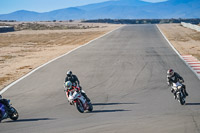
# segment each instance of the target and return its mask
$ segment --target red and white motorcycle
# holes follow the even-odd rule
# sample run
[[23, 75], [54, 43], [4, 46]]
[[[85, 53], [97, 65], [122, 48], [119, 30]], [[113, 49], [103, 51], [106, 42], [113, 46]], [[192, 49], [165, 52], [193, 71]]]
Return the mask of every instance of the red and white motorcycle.
[[87, 101], [83, 95], [79, 92], [77, 92], [74, 88], [72, 91], [71, 89], [68, 93], [69, 93], [68, 95], [70, 96], [67, 96], [67, 92], [66, 93], [66, 97], [67, 97], [69, 102], [70, 102], [70, 104], [75, 106], [80, 113], [85, 113], [83, 112], [87, 110], [91, 112], [93, 109], [93, 104], [92, 106], [91, 102], [87, 102]]

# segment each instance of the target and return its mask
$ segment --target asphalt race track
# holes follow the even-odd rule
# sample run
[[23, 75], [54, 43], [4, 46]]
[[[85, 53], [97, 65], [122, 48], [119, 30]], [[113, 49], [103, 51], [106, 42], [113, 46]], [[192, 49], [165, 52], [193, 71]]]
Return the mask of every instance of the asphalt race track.
[[[127, 133], [181, 133], [200, 133], [200, 84], [199, 80], [195, 75], [185, 64], [174, 51], [167, 42], [159, 31], [156, 25], [127, 25], [85, 46], [80, 48], [61, 58], [43, 67], [10, 88], [2, 96], [10, 99], [14, 107], [18, 110], [20, 117], [18, 121], [14, 122], [8, 119], [0, 123], [0, 133]], [[94, 111], [90, 113], [79, 113], [74, 106], [69, 105], [65, 96], [63, 85], [67, 70], [70, 70], [78, 76], [82, 86], [92, 101], [94, 107]], [[174, 99], [166, 82], [166, 70], [172, 68], [183, 76], [190, 96], [186, 99], [187, 104], [182, 106]]]

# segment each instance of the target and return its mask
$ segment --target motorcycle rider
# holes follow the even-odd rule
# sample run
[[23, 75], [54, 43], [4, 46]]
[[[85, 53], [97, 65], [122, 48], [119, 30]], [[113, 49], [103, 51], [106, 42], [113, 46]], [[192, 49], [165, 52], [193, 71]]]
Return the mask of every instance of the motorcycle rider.
[[72, 74], [72, 71], [69, 70], [67, 73], [67, 77], [65, 78], [65, 82], [70, 81], [72, 81], [70, 82], [74, 85], [73, 86], [79, 85], [80, 87], [80, 83], [76, 75]]
[[[168, 86], [172, 86], [173, 84], [174, 83], [178, 83], [176, 82], [184, 83], [184, 79], [176, 72], [175, 73], [173, 69], [169, 69], [167, 72], [167, 80]], [[188, 94], [186, 90], [186, 86], [183, 84], [182, 84], [183, 86], [183, 94], [186, 96], [188, 96]], [[174, 96], [176, 100], [176, 93], [174, 89], [172, 88], [171, 87], [171, 91], [174, 95]]]
[[65, 84], [68, 80], [69, 81], [72, 83], [72, 86], [76, 86], [80, 88], [80, 90], [81, 94], [85, 97], [88, 102], [90, 102], [90, 100], [87, 96], [85, 92], [83, 91], [81, 85], [80, 87], [80, 83], [76, 75], [72, 74], [72, 71], [69, 70], [67, 73], [67, 77], [65, 79]]
[[[68, 99], [69, 95], [70, 90], [71, 91], [75, 92], [74, 91], [80, 92], [80, 89], [78, 87], [74, 86], [73, 87], [71, 81], [67, 81], [66, 83], [65, 81], [65, 90], [67, 93], [66, 97], [67, 96]], [[70, 104], [71, 104], [71, 103], [70, 102]]]
[[10, 103], [9, 105], [10, 100], [5, 99], [4, 100], [0, 94], [0, 103], [4, 104], [8, 109], [9, 112], [10, 108]]

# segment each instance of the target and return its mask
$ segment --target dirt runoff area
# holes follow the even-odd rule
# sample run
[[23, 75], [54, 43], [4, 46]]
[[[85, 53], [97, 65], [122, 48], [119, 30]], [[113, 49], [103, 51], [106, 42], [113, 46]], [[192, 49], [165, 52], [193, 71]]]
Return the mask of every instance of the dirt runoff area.
[[194, 30], [187, 28], [184, 27], [179, 24], [160, 24], [158, 25], [162, 31], [168, 39], [181, 55], [192, 55], [198, 59], [199, 61], [200, 59], [200, 32], [198, 32]]
[[[0, 33], [0, 91], [9, 84], [23, 76], [37, 67], [61, 55], [66, 53], [71, 50], [92, 40], [100, 36], [121, 26], [122, 25], [102, 24], [76, 23], [66, 23], [62, 22], [57, 24], [56, 27], [51, 23], [49, 27], [49, 23], [37, 24], [36, 26], [43, 29], [37, 30], [32, 29], [36, 27], [28, 28], [26, 23], [20, 23], [21, 27], [25, 29], [19, 31], [3, 33]], [[45, 25], [48, 25], [45, 30]], [[29, 23], [28, 25], [33, 25]], [[35, 26], [35, 22], [34, 25]]]

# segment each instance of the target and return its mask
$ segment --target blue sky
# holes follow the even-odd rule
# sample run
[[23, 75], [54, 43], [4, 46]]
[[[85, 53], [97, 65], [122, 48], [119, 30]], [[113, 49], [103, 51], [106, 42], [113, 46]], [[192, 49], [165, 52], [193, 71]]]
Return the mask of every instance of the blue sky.
[[[108, 0], [0, 0], [0, 14], [5, 14], [13, 12], [19, 10], [26, 10], [40, 12], [46, 12], [58, 9], [64, 8], [77, 6], [90, 4], [95, 3], [103, 2], [106, 1], [110, 1]], [[166, 1], [164, 0], [142, 0], [145, 1], [151, 2], [155, 2]]]

